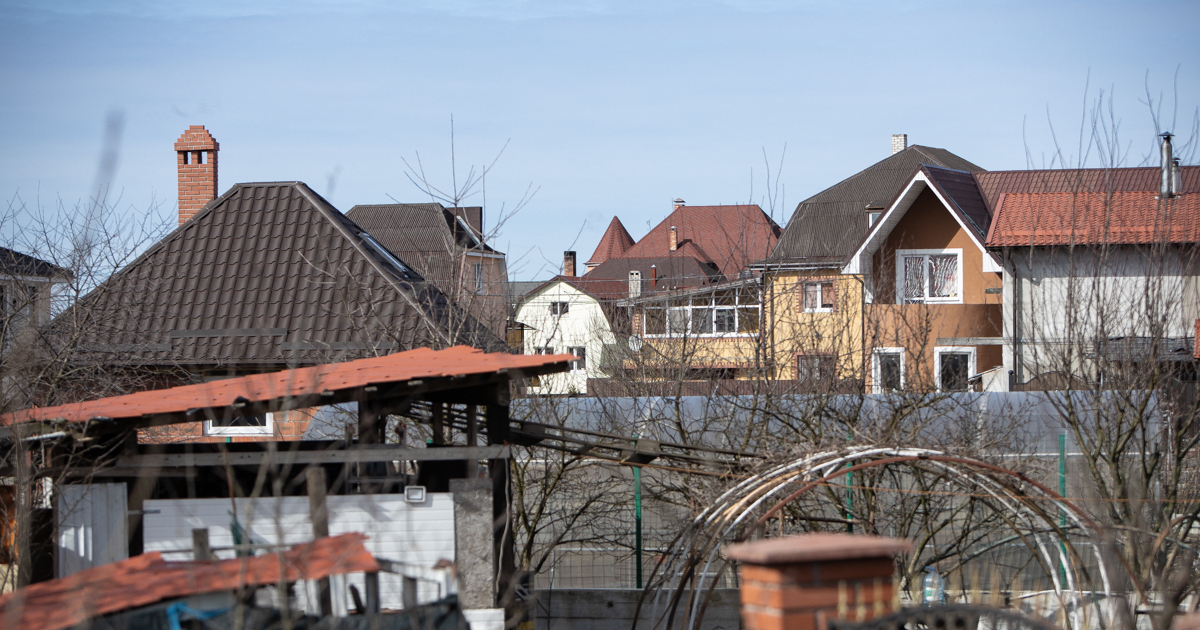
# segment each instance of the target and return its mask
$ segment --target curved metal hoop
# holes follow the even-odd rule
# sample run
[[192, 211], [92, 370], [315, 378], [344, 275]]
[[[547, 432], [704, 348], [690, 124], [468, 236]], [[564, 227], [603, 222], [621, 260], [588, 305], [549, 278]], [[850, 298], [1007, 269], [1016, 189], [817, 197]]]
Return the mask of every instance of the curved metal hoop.
[[[722, 494], [676, 538], [664, 560], [654, 570], [643, 597], [653, 594], [652, 617], [660, 620], [654, 627], [674, 627], [678, 607], [685, 602], [682, 627], [697, 628], [704, 614], [704, 603], [728, 565], [721, 557], [722, 546], [748, 537], [780, 509], [833, 479], [868, 467], [905, 466], [944, 473], [948, 482], [966, 492], [986, 493], [990, 504], [1006, 511], [1006, 520], [1017, 535], [1026, 541], [1048, 567], [1058, 563], [1071, 569], [1064, 572], [1065, 582], [1055, 571], [1050, 574], [1055, 593], [1061, 603], [1079, 611], [1086, 605], [1085, 594], [1100, 595], [1109, 604], [1107, 614], [1110, 624], [1115, 617], [1112, 583], [1104, 558], [1103, 533], [1084, 511], [1058, 494], [1018, 472], [975, 459], [953, 456], [936, 450], [916, 448], [860, 447], [845, 450], [821, 452], [779, 465], [744, 480]], [[1055, 521], [1052, 512], [1039, 507], [1047, 502], [1061, 507], [1068, 519], [1095, 543], [1090, 546], [1100, 572], [1100, 590], [1080, 585], [1081, 577], [1088, 575], [1079, 563], [1082, 558]]]

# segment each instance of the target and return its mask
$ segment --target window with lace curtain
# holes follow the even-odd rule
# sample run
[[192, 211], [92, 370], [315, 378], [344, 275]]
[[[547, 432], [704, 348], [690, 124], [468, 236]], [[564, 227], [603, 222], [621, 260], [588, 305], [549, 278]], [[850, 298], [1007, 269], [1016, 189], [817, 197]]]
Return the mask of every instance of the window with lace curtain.
[[897, 250], [896, 257], [897, 302], [903, 304], [926, 303], [962, 303], [962, 249], [953, 250]]

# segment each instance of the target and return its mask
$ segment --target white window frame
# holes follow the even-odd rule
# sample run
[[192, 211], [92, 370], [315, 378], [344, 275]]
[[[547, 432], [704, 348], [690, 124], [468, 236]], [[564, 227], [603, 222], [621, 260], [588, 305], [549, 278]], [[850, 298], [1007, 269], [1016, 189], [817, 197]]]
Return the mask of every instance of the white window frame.
[[[747, 333], [737, 332], [741, 327], [742, 311], [753, 310], [760, 330], [762, 326], [762, 295], [756, 296], [754, 303], [742, 304], [740, 292], [735, 292], [733, 304], [716, 305], [715, 301], [716, 293], [707, 293], [707, 298], [700, 296], [690, 296], [688, 306], [671, 305], [669, 301], [659, 301], [643, 304], [642, 309], [659, 308], [663, 312], [665, 333], [655, 334], [644, 332], [649, 320], [643, 313], [642, 322], [642, 335], [646, 338], [688, 337], [699, 338], [754, 338], [760, 333]], [[713, 333], [697, 333], [692, 330], [693, 319], [692, 312], [699, 310], [710, 310]], [[716, 332], [716, 310], [727, 309], [733, 311], [733, 332]], [[684, 330], [672, 332], [672, 313], [686, 312], [688, 316]], [[698, 304], [698, 300], [707, 300]]]
[[587, 357], [587, 349], [586, 345], [582, 345], [578, 346], [568, 346], [566, 349], [566, 353], [576, 356], [580, 356], [574, 350], [582, 350], [584, 354], [582, 361], [583, 365], [580, 366], [581, 361], [577, 360], [573, 360], [569, 361], [570, 369], [571, 372], [575, 372], [586, 371]]
[[[963, 304], [963, 279], [964, 275], [963, 252], [962, 248], [952, 248], [950, 249], [898, 249], [895, 253], [895, 295], [897, 304], [906, 304], [905, 297], [905, 291], [904, 258], [910, 256], [922, 256], [926, 257], [938, 255], [956, 255], [958, 270], [956, 277], [956, 297], [950, 298], [936, 298], [926, 297], [915, 303], [934, 304]], [[922, 267], [926, 292], [929, 288], [928, 265], [927, 261]]]
[[476, 294], [482, 294], [484, 291], [484, 282], [483, 265], [479, 262], [474, 263], [475, 287]]
[[975, 347], [965, 346], [935, 346], [934, 351], [934, 370], [935, 382], [938, 392], [943, 392], [941, 380], [941, 356], [945, 354], [969, 354], [967, 379], [969, 379], [977, 374], [976, 351]]
[[881, 367], [879, 359], [879, 355], [892, 354], [898, 354], [900, 357], [900, 389], [903, 390], [906, 384], [906, 353], [904, 348], [900, 347], [878, 347], [873, 349], [872, 364], [872, 393], [877, 394], [887, 393], [882, 390], [881, 383]]
[[836, 304], [837, 298], [837, 290], [836, 281], [832, 278], [819, 280], [807, 279], [801, 281], [801, 293], [800, 297], [802, 309], [804, 313], [830, 313], [834, 311], [834, 305], [827, 308], [823, 307], [819, 307], [811, 309], [807, 308], [804, 303], [805, 299], [805, 290], [808, 285], [819, 285], [828, 284], [833, 286], [834, 304]]
[[267, 436], [274, 435], [274, 412], [266, 413], [265, 426], [214, 426], [212, 420], [204, 420], [204, 434], [207, 436]]

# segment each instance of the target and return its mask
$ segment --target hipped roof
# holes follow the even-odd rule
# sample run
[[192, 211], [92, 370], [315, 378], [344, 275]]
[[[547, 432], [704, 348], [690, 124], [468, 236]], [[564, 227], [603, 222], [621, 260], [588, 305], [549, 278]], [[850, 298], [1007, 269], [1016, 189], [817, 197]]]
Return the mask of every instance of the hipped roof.
[[162, 365], [226, 366], [241, 365], [315, 364], [345, 357], [425, 346], [448, 346], [460, 341], [482, 346], [494, 342], [491, 333], [468, 316], [453, 311], [444, 294], [401, 259], [372, 243], [365, 231], [301, 182], [238, 184], [54, 320], [62, 333], [84, 334], [81, 349], [116, 362]]
[[[766, 256], [774, 248], [781, 230], [770, 217], [757, 205], [737, 205], [691, 206], [681, 205], [622, 255], [621, 259], [661, 259], [692, 258], [703, 263], [712, 263], [720, 274], [727, 278], [736, 278], [747, 265]], [[673, 252], [670, 247], [670, 234], [672, 226], [677, 229], [677, 249]], [[595, 273], [599, 268], [588, 273]]]
[[482, 243], [480, 236], [452, 211], [437, 203], [356, 205], [345, 215], [367, 231], [390, 251], [415, 269], [423, 278], [436, 284], [445, 292], [450, 292], [452, 283], [459, 279], [462, 254], [466, 251], [485, 253], [495, 253], [493, 249]]

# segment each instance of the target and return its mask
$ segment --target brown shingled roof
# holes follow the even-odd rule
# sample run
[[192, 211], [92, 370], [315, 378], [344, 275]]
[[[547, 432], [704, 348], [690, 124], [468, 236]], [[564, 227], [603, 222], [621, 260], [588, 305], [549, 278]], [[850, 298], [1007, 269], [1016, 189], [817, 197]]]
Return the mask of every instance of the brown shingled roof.
[[[468, 317], [462, 330], [450, 331], [446, 323], [451, 307], [444, 294], [301, 182], [238, 184], [56, 319], [57, 326], [82, 328], [87, 336], [80, 348], [115, 361], [145, 365], [231, 366], [236, 365], [303, 365], [424, 346], [445, 346], [460, 342], [486, 345], [492, 335]], [[71, 317], [86, 318], [86, 325], [72, 325]]]
[[598, 245], [590, 259], [584, 264], [589, 267], [593, 267], [602, 263], [611, 258], [620, 256], [634, 245], [634, 241], [619, 219], [614, 216], [608, 227], [602, 236]]
[[991, 230], [987, 242], [988, 247], [1065, 245], [1072, 244], [1135, 244], [1200, 242], [1200, 194], [1193, 193], [1163, 200], [1151, 191], [1138, 192], [1096, 193], [1004, 193], [999, 196]]

